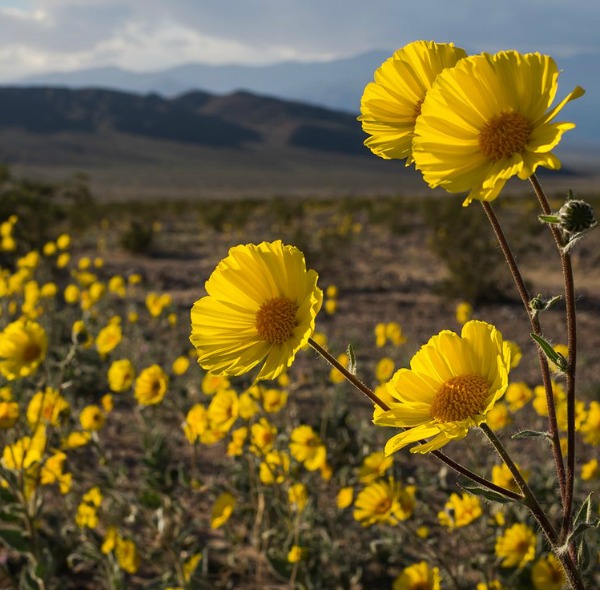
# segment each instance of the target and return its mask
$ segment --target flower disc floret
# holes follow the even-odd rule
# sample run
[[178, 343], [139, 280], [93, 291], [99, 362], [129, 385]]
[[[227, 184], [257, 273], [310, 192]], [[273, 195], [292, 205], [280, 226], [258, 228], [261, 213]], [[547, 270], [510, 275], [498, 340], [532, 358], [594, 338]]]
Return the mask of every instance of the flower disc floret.
[[484, 322], [472, 320], [463, 325], [461, 336], [449, 331], [444, 331], [434, 337], [414, 355], [409, 369], [400, 369], [387, 385], [389, 392], [394, 398], [389, 411], [378, 413], [374, 418], [375, 424], [407, 429], [393, 437], [386, 443], [385, 452], [388, 455], [412, 443], [421, 442], [410, 451], [424, 453], [439, 449], [451, 440], [464, 438], [470, 428], [478, 426], [486, 421], [487, 415], [507, 389], [510, 366], [510, 349], [496, 328]]
[[563, 133], [575, 127], [571, 122], [551, 122], [566, 103], [583, 95], [584, 90], [578, 86], [554, 108], [548, 110], [556, 95], [559, 70], [551, 57], [537, 53], [521, 54], [515, 51], [504, 51], [493, 55], [485, 53], [460, 60], [454, 68], [448, 68], [439, 74], [426, 96], [415, 124], [413, 151], [416, 166], [423, 174], [425, 180], [432, 188], [440, 186], [452, 193], [470, 191], [464, 204], [468, 204], [474, 199], [490, 202], [497, 197], [508, 179], [516, 175], [521, 179], [528, 179], [540, 165], [553, 170], [560, 168], [560, 161], [550, 151], [559, 144]]
[[241, 245], [230, 249], [228, 256], [221, 261], [205, 285], [207, 295], [196, 302], [191, 311], [192, 332], [190, 338], [197, 351], [199, 365], [216, 375], [234, 376], [243, 374], [260, 365], [256, 379], [273, 379], [291, 365], [297, 352], [305, 345], [314, 330], [315, 318], [322, 304], [322, 291], [316, 286], [318, 275], [314, 270], [307, 270], [302, 251], [278, 241], [268, 243]]

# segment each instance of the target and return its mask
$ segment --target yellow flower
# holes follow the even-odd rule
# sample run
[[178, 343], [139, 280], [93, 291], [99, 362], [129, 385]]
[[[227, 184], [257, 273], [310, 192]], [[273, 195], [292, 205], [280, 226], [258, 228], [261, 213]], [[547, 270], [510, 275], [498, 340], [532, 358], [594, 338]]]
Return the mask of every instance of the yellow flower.
[[507, 405], [505, 403], [499, 402], [487, 413], [487, 423], [491, 429], [496, 431], [504, 428], [512, 422], [512, 419], [509, 413]]
[[439, 74], [423, 101], [420, 117], [416, 120], [413, 153], [416, 166], [423, 174], [425, 180], [432, 188], [440, 186], [452, 193], [470, 191], [464, 205], [475, 199], [491, 201], [497, 197], [508, 179], [515, 175], [522, 179], [530, 177], [539, 165], [552, 169], [560, 169], [560, 162], [550, 151], [559, 144], [563, 132], [575, 127], [574, 123], [550, 123], [567, 102], [583, 95], [583, 89], [577, 87], [554, 108], [545, 112], [555, 97], [559, 72], [553, 58], [538, 53], [520, 54], [515, 51], [504, 51], [493, 55], [485, 53], [465, 58]]
[[45, 358], [47, 349], [47, 337], [44, 328], [36, 322], [24, 320], [18, 320], [7, 325], [0, 335], [0, 372], [8, 381], [31, 375]]
[[305, 549], [297, 545], [293, 545], [290, 549], [287, 556], [287, 561], [292, 564], [301, 561], [305, 553]]
[[597, 459], [592, 459], [581, 466], [581, 476], [582, 480], [587, 481], [596, 479], [600, 479], [600, 465]]
[[[342, 383], [346, 381], [346, 379], [343, 374], [334, 367], [332, 367], [329, 376], [330, 380], [334, 383]], [[346, 353], [341, 353], [337, 358], [337, 360], [343, 367], [348, 368], [350, 360]]]
[[113, 397], [109, 392], [101, 397], [100, 401], [102, 408], [106, 414], [110, 413], [113, 410], [114, 406], [114, 402]]
[[110, 323], [100, 331], [96, 339], [96, 348], [101, 355], [105, 355], [111, 352], [122, 340], [122, 330], [119, 324]]
[[[514, 479], [510, 470], [504, 462], [500, 465], [494, 465], [492, 468], [492, 482], [497, 485], [516, 492], [521, 492]], [[517, 466], [521, 474], [525, 481], [527, 481], [529, 476], [529, 472], [525, 470], [520, 469], [518, 465]]]
[[107, 376], [109, 385], [111, 391], [119, 393], [128, 390], [131, 386], [135, 377], [135, 369], [131, 361], [127, 359], [114, 360], [109, 368]]
[[322, 292], [316, 285], [318, 274], [313, 270], [306, 270], [304, 255], [295, 247], [283, 245], [281, 241], [269, 243], [242, 245], [230, 249], [228, 257], [221, 261], [205, 285], [207, 296], [197, 301], [191, 311], [192, 331], [190, 339], [198, 351], [199, 363], [205, 369], [220, 375], [241, 375], [260, 365], [256, 379], [274, 379], [292, 363], [296, 354], [307, 342], [314, 330], [315, 318], [322, 304]]
[[412, 143], [416, 119], [420, 113], [422, 103], [433, 82], [443, 69], [454, 66], [467, 53], [451, 44], [438, 44], [433, 42], [415, 41], [398, 50], [376, 70], [373, 81], [367, 85], [361, 100], [361, 115], [359, 119], [362, 123], [363, 130], [370, 136], [364, 143], [374, 154], [386, 159], [407, 159], [407, 166], [413, 162]]
[[72, 474], [63, 472], [64, 463], [67, 457], [65, 453], [61, 452], [55, 452], [54, 454], [47, 458], [41, 470], [40, 477], [40, 483], [43, 485], [50, 485], [56, 482], [59, 482], [59, 489], [61, 494], [65, 494], [69, 492], [72, 484]]
[[172, 364], [172, 371], [174, 375], [179, 376], [184, 375], [187, 371], [190, 365], [190, 359], [186, 356], [179, 356]]
[[18, 419], [20, 413], [19, 406], [16, 402], [8, 401], [0, 401], [0, 429], [6, 430], [14, 426], [14, 425]]
[[184, 433], [189, 442], [193, 444], [196, 440], [200, 439], [201, 435], [208, 429], [208, 417], [205, 406], [196, 403], [188, 412], [183, 427]]
[[75, 519], [77, 525], [81, 528], [96, 528], [98, 521], [97, 510], [100, 506], [102, 501], [102, 495], [100, 490], [97, 486], [92, 488], [85, 493], [78, 507]]
[[142, 370], [135, 382], [134, 395], [140, 405], [152, 405], [160, 403], [163, 399], [167, 391], [169, 380], [167, 375], [160, 366], [154, 364]]
[[[389, 406], [397, 401], [390, 392], [390, 389], [387, 384], [380, 384], [375, 388], [374, 393], [380, 401], [384, 403]], [[373, 421], [375, 421], [378, 417], [384, 413], [384, 411], [378, 404], [374, 404]]]
[[17, 440], [11, 445], [4, 446], [2, 462], [5, 468], [17, 471], [21, 470], [26, 471], [36, 467], [41, 462], [46, 444], [46, 439], [45, 428], [41, 427], [36, 430], [33, 437], [24, 437]]
[[385, 333], [386, 337], [394, 346], [398, 347], [405, 343], [407, 339], [404, 335], [401, 327], [398, 323], [394, 322], [390, 322], [385, 325]]
[[56, 264], [57, 268], [64, 268], [69, 265], [71, 257], [69, 253], [64, 252], [60, 254], [59, 255], [56, 260]]
[[[541, 416], [548, 416], [548, 409], [545, 389], [543, 385], [540, 385], [534, 388], [534, 397], [532, 404], [536, 412]], [[566, 402], [566, 393], [560, 384], [552, 380], [551, 385], [556, 408], [557, 407]]]
[[287, 404], [288, 395], [286, 391], [273, 388], [262, 390], [262, 396], [261, 394], [263, 409], [268, 413], [277, 413]]
[[221, 429], [225, 431], [229, 430], [238, 417], [239, 413], [239, 402], [237, 394], [234, 390], [230, 389], [218, 391], [212, 399], [208, 408], [208, 416], [210, 421], [215, 424]]
[[482, 514], [481, 504], [477, 497], [466, 493], [459, 495], [453, 492], [444, 507], [444, 511], [438, 513], [438, 519], [441, 525], [452, 529], [466, 526], [479, 518]]
[[520, 346], [516, 342], [507, 340], [506, 343], [509, 348], [511, 356], [511, 363], [510, 368], [513, 369], [517, 367], [520, 363], [522, 359], [522, 352]]
[[386, 471], [392, 467], [393, 463], [393, 457], [386, 457], [383, 451], [375, 451], [364, 458], [358, 472], [359, 482], [366, 484], [371, 483], [384, 475]]
[[461, 302], [457, 305], [455, 314], [457, 322], [462, 326], [468, 321], [470, 320], [473, 312], [472, 306], [467, 302]]
[[319, 437], [309, 425], [302, 425], [295, 428], [290, 435], [290, 453], [296, 460], [303, 463], [305, 468], [311, 471], [319, 469], [326, 463], [327, 453], [327, 449]]
[[133, 574], [138, 571], [141, 560], [134, 541], [130, 539], [123, 539], [119, 536], [117, 537], [115, 553], [119, 567], [125, 572]]
[[326, 289], [325, 294], [327, 298], [334, 299], [338, 297], [339, 291], [337, 286], [333, 285], [329, 285]]
[[67, 234], [60, 234], [56, 240], [56, 245], [58, 249], [63, 250], [67, 249], [70, 247], [71, 243], [71, 239], [69, 235]]
[[31, 427], [41, 422], [47, 423], [54, 426], [58, 426], [62, 417], [70, 411], [70, 406], [67, 400], [62, 396], [58, 390], [47, 387], [44, 391], [40, 391], [35, 394], [29, 403], [27, 410], [27, 419]]
[[352, 504], [354, 496], [354, 490], [352, 486], [348, 486], [340, 489], [337, 495], [336, 500], [336, 504], [339, 509], [342, 510], [348, 507]]
[[382, 383], [388, 381], [392, 376], [394, 372], [395, 365], [394, 360], [389, 357], [382, 357], [377, 363], [375, 370], [375, 376], [378, 382]]
[[221, 527], [228, 521], [232, 514], [236, 503], [234, 496], [227, 492], [223, 492], [216, 500], [213, 506], [211, 516], [210, 525], [213, 530]]
[[185, 562], [182, 569], [183, 573], [184, 581], [189, 582], [197, 567], [202, 558], [202, 554], [200, 552], [189, 557]]
[[392, 590], [441, 590], [441, 578], [437, 567], [430, 568], [426, 561], [422, 561], [404, 569], [400, 575], [395, 579], [392, 585]]
[[120, 275], [114, 275], [109, 279], [108, 284], [108, 291], [123, 299], [126, 295], [126, 287], [124, 278]]
[[239, 397], [239, 416], [245, 420], [249, 420], [253, 417], [258, 413], [260, 409], [258, 403], [249, 391], [244, 391]]
[[535, 590], [562, 590], [566, 581], [564, 572], [558, 560], [552, 553], [539, 559], [534, 563], [532, 568], [531, 577]]
[[145, 303], [148, 310], [152, 317], [159, 317], [164, 309], [169, 306], [172, 302], [170, 294], [159, 294], [155, 292], [150, 292], [146, 297]]
[[378, 523], [394, 524], [407, 519], [412, 515], [415, 504], [415, 486], [404, 487], [399, 483], [390, 478], [388, 481], [379, 481], [368, 485], [358, 493], [354, 506], [353, 518], [366, 527]]
[[78, 448], [84, 446], [90, 442], [91, 436], [91, 432], [81, 432], [73, 431], [62, 441], [61, 448], [66, 450]]
[[430, 441], [412, 448], [411, 452], [425, 453], [438, 449], [454, 439], [462, 439], [467, 435], [469, 428], [478, 426], [486, 420], [488, 413], [507, 388], [510, 363], [510, 355], [499, 331], [493, 325], [473, 320], [464, 325], [461, 336], [449, 331], [444, 331], [434, 337], [413, 356], [409, 369], [400, 369], [388, 385], [391, 393], [400, 402], [391, 404], [390, 411], [382, 413], [373, 420], [378, 425], [408, 428], [388, 440], [385, 450], [387, 456], [409, 444], [433, 437]]
[[496, 541], [495, 550], [496, 556], [502, 560], [501, 565], [504, 567], [522, 567], [528, 562], [533, 560], [535, 556], [536, 535], [528, 526], [524, 524], [518, 523], [505, 530], [504, 534], [498, 537]]
[[222, 389], [226, 389], [230, 388], [230, 384], [229, 380], [225, 377], [211, 374], [212, 373], [206, 373], [203, 378], [201, 387], [204, 394], [210, 396], [215, 394], [218, 390]]
[[81, 412], [79, 418], [81, 425], [84, 430], [95, 431], [99, 431], [104, 426], [105, 420], [105, 414], [99, 406], [95, 405], [87, 405]]
[[260, 456], [264, 455], [271, 450], [277, 435], [277, 428], [265, 418], [261, 418], [257, 423], [252, 424], [251, 429], [251, 443], [250, 450], [255, 454]]
[[588, 444], [595, 446], [600, 445], [600, 403], [593, 400], [590, 404], [586, 417], [579, 429], [584, 441]]
[[261, 482], [266, 485], [271, 485], [275, 483], [282, 483], [284, 482], [289, 471], [290, 460], [287, 453], [280, 451], [270, 451], [265, 455], [264, 460], [260, 465], [259, 476]]
[[306, 485], [302, 483], [297, 483], [292, 485], [288, 491], [288, 499], [291, 507], [295, 509], [299, 512], [303, 511], [305, 507], [308, 500], [308, 491]]
[[529, 386], [524, 382], [509, 383], [505, 396], [505, 399], [511, 412], [516, 412], [527, 404], [533, 396], [533, 393]]
[[101, 546], [101, 552], [104, 554], [108, 554], [113, 551], [116, 546], [117, 540], [119, 536], [117, 530], [115, 526], [109, 526], [105, 534], [104, 540]]
[[72, 304], [77, 303], [80, 298], [80, 292], [79, 287], [73, 284], [70, 284], [65, 287], [64, 292], [64, 298], [67, 303]]
[[231, 432], [231, 440], [228, 446], [227, 451], [227, 456], [239, 456], [243, 454], [243, 450], [244, 444], [247, 438], [248, 431], [248, 427], [241, 427]]

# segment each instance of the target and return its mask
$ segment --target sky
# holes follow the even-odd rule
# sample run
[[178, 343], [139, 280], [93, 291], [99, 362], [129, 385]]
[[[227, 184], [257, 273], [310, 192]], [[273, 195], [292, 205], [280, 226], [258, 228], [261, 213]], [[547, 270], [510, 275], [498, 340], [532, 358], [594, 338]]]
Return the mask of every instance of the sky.
[[372, 50], [393, 50], [415, 39], [453, 42], [471, 53], [509, 49], [547, 53], [555, 57], [582, 54], [600, 54], [600, 0], [344, 0], [0, 0], [0, 82], [9, 82], [30, 74], [83, 69], [102, 66], [117, 66], [136, 71], [151, 71], [191, 62], [214, 64], [269, 64], [287, 60], [306, 61], [337, 59]]

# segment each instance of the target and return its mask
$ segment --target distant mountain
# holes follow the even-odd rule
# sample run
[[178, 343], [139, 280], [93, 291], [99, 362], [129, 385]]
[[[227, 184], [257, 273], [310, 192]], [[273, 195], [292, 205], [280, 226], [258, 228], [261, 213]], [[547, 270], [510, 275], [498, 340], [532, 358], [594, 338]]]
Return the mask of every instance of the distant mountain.
[[262, 97], [245, 92], [222, 96], [216, 96], [203, 92], [191, 92], [175, 98], [165, 98], [154, 94], [140, 95], [111, 90], [95, 89], [72, 90], [63, 88], [0, 88], [0, 129], [19, 129], [42, 135], [69, 132], [95, 134], [111, 131], [158, 139], [214, 147], [239, 147], [247, 143], [291, 146], [349, 154], [368, 155], [362, 144], [364, 137], [355, 116], [309, 105]]
[[[166, 97], [172, 97], [194, 90], [220, 94], [244, 90], [255, 93], [322, 106], [332, 109], [355, 113], [359, 112], [360, 98], [365, 86], [373, 77], [373, 71], [393, 52], [386, 50], [364, 53], [353, 57], [325, 62], [302, 63], [289, 61], [267, 66], [248, 66], [234, 65], [214, 66], [197, 63], [188, 64], [153, 72], [133, 72], [113, 67], [54, 73], [32, 76], [16, 81], [11, 85], [40, 86], [62, 86], [72, 88], [105, 88], [143, 94], [153, 92]], [[586, 88], [586, 95], [566, 108], [564, 118], [578, 122], [578, 128], [564, 137], [567, 145], [592, 141], [600, 144], [600, 78], [597, 74], [600, 56], [591, 54], [556, 58], [561, 71], [558, 98], [563, 96], [577, 84]]]

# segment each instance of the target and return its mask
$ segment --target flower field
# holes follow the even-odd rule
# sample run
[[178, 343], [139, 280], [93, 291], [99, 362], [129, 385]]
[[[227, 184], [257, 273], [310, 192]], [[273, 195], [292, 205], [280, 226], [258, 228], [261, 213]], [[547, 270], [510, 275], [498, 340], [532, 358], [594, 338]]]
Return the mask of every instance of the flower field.
[[[302, 249], [323, 293], [312, 338], [385, 400], [386, 384], [434, 334], [446, 329], [459, 333], [471, 318], [492, 321], [513, 350], [507, 391], [487, 414], [487, 424], [501, 437], [552, 519], [560, 517], [549, 446], [541, 438], [510, 439], [521, 430], [544, 430], [547, 410], [535, 367], [535, 351], [521, 306], [509, 296], [487, 297], [485, 282], [479, 295], [466, 302], [442, 291], [452, 268], [434, 250], [443, 225], [426, 203], [400, 198], [376, 201], [299, 202], [287, 201], [98, 207], [98, 221], [81, 231], [64, 222], [51, 226], [40, 244], [25, 238], [26, 217], [9, 217], [2, 226], [2, 300], [0, 433], [2, 437], [1, 585], [7, 588], [320, 588], [327, 589], [394, 588], [562, 588], [564, 575], [525, 508], [467, 492], [473, 485], [433, 456], [412, 454], [406, 449], [385, 457], [385, 442], [399, 431], [372, 424], [374, 405], [311, 350], [298, 349], [291, 367], [256, 383], [252, 371], [240, 377], [217, 377], [200, 367], [190, 338], [192, 304], [205, 296], [204, 283], [232, 246], [279, 238]], [[580, 366], [584, 393], [577, 409], [577, 507], [600, 482], [597, 451], [600, 440], [597, 357], [598, 318], [593, 309], [595, 282], [583, 280]], [[475, 432], [443, 448], [448, 456], [506, 489], [518, 490], [510, 473], [481, 436]], [[152, 230], [144, 251], [133, 254], [122, 245], [133, 221]], [[506, 201], [500, 212], [507, 224], [522, 227], [529, 208], [524, 199]], [[597, 262], [592, 235], [577, 261], [583, 277]], [[530, 240], [523, 240], [519, 252], [526, 270], [538, 281]], [[555, 393], [561, 433], [565, 427], [564, 382], [556, 375]], [[548, 336], [561, 343], [559, 306], [548, 311]], [[598, 570], [598, 538], [586, 532], [591, 568]], [[555, 267], [542, 278], [546, 283], [561, 279]], [[492, 248], [500, 277], [505, 270], [499, 254]], [[476, 215], [457, 203], [456, 215]], [[598, 501], [593, 497], [589, 510], [598, 515]], [[390, 212], [411, 211], [409, 220]], [[483, 253], [473, 252], [473, 265]]]

